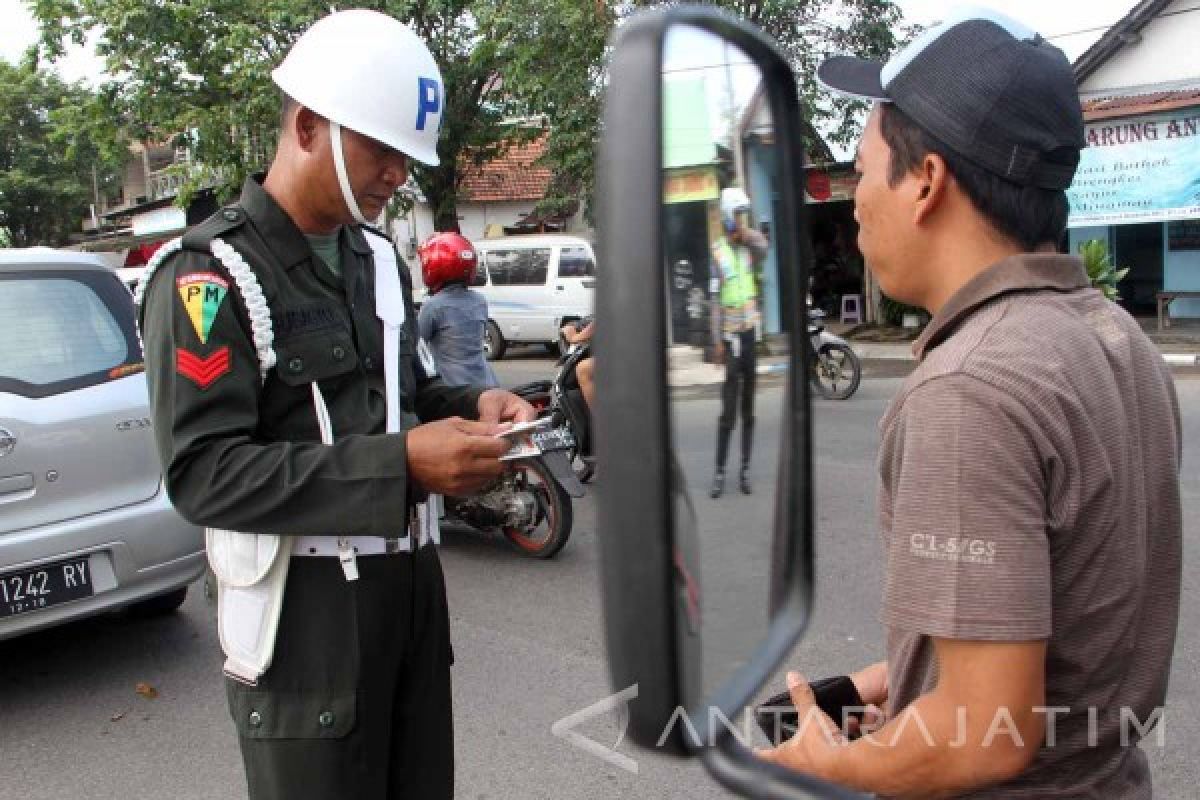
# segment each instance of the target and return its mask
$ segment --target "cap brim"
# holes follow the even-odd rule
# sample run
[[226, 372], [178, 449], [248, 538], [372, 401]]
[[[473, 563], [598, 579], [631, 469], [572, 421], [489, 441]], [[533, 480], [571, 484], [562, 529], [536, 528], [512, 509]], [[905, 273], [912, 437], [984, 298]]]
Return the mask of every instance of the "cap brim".
[[837, 56], [828, 59], [819, 66], [817, 72], [817, 79], [820, 84], [834, 92], [870, 101], [886, 101], [890, 99], [884, 89], [881, 76], [882, 64], [850, 56]]

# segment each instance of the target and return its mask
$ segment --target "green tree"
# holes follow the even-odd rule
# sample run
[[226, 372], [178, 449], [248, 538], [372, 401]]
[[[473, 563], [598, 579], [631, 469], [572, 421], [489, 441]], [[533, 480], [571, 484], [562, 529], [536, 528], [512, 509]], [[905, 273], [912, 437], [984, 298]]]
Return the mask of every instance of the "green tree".
[[525, 116], [542, 120], [548, 136], [544, 161], [555, 176], [537, 210], [549, 213], [573, 211], [581, 198], [590, 200], [594, 185], [594, 152], [597, 141], [606, 73], [609, 38], [615, 26], [634, 8], [630, 3], [611, 0], [503, 0], [486, 10], [497, 34], [509, 43], [509, 57], [504, 64], [503, 77], [506, 92]]
[[15, 66], [0, 59], [0, 232], [0, 244], [18, 247], [41, 245], [59, 246], [67, 242], [69, 234], [79, 231], [94, 196], [93, 189], [114, 185], [124, 154], [112, 116], [107, 112], [105, 98], [80, 85], [67, 85], [56, 74], [39, 68], [32, 54]]
[[[504, 69], [505, 87], [529, 114], [542, 114], [550, 133], [545, 160], [557, 176], [540, 210], [563, 210], [581, 196], [590, 197], [594, 186], [594, 150], [598, 137], [609, 35], [617, 25], [639, 8], [677, 4], [680, 0], [510, 0], [502, 3], [496, 30], [516, 45]], [[902, 27], [900, 9], [890, 0], [712, 0], [708, 4], [718, 6], [753, 23], [771, 36], [794, 67], [801, 95], [811, 122], [832, 142], [849, 146], [859, 137], [865, 104], [835, 96], [820, 87], [815, 80], [816, 66], [831, 54], [848, 54], [885, 60], [912, 30]]]
[[[816, 80], [817, 66], [832, 55], [851, 55], [883, 62], [913, 34], [915, 29], [904, 26], [902, 12], [893, 0], [709, 0], [708, 4], [721, 7], [759, 27], [771, 37], [793, 67], [801, 96], [811, 123], [831, 142], [845, 146], [853, 145], [861, 133], [862, 116], [867, 104], [827, 92]], [[661, 5], [672, 0], [641, 0], [645, 5]]]
[[[202, 169], [192, 181], [211, 180], [216, 169], [223, 197], [233, 193], [247, 174], [266, 167], [275, 144], [280, 101], [269, 74], [297, 38], [314, 20], [330, 12], [330, 4], [322, 0], [264, 0], [252, 3], [217, 0], [34, 0], [32, 7], [43, 28], [42, 47], [50, 56], [61, 54], [65, 40], [83, 41], [90, 32], [99, 33], [98, 52], [105, 58], [107, 73], [120, 77], [109, 85], [115, 102], [139, 123], [142, 137], [174, 135], [185, 140]], [[539, 131], [506, 123], [518, 109], [518, 102], [503, 90], [502, 76], [513, 46], [496, 32], [504, 17], [505, 0], [386, 0], [352, 5], [375, 8], [410, 24], [427, 43], [443, 72], [445, 102], [437, 168], [413, 164], [413, 177], [432, 207], [438, 230], [457, 230], [456, 201], [465, 162], [487, 160], [513, 144], [536, 135]]]

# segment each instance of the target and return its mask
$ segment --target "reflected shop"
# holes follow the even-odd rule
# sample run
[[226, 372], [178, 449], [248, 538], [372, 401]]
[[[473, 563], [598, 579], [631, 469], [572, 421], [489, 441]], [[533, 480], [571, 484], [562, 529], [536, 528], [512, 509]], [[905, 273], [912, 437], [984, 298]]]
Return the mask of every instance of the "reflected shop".
[[[709, 44], [703, 33], [676, 30], [669, 39], [663, 70], [664, 257], [670, 277], [671, 342], [711, 350], [711, 281], [715, 278], [711, 245], [721, 238], [720, 191], [734, 186], [744, 189], [751, 202], [750, 216], [754, 227], [770, 240], [775, 200], [772, 179], [776, 173], [774, 131], [758, 68], [736, 49], [726, 44]], [[773, 246], [758, 271], [761, 302], [760, 337], [780, 332], [778, 267]]]
[[1200, 294], [1200, 261], [1200, 104], [1194, 92], [1166, 92], [1157, 94], [1083, 100], [1088, 144], [1069, 195], [1071, 206], [1067, 247], [1075, 253], [1086, 240], [1104, 241], [1115, 265], [1131, 270], [1118, 287], [1122, 304], [1129, 312], [1160, 328], [1175, 326], [1181, 332], [1200, 333]]

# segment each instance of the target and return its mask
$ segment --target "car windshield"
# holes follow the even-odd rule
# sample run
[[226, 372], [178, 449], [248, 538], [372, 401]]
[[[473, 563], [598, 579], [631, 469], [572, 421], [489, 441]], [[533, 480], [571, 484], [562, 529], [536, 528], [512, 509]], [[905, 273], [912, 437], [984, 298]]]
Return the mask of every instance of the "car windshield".
[[110, 309], [92, 287], [85, 283], [71, 278], [30, 276], [4, 280], [0, 297], [0, 378], [36, 385], [60, 383], [107, 370], [125, 363], [128, 355], [128, 343], [119, 323]]

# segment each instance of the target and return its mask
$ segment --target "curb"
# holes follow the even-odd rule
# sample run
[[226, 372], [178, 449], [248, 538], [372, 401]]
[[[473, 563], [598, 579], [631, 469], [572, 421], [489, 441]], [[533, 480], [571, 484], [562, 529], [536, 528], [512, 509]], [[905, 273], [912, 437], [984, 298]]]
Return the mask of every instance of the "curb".
[[[672, 371], [667, 381], [672, 389], [717, 385], [724, 382], [724, 372], [722, 368], [705, 364]], [[906, 347], [902, 354], [894, 348], [876, 348], [853, 346], [856, 353], [863, 361], [916, 361]], [[1162, 357], [1165, 363], [1172, 367], [1200, 367], [1200, 353], [1164, 353]], [[786, 363], [761, 365], [756, 369], [759, 376], [770, 376], [784, 374], [789, 367]]]

